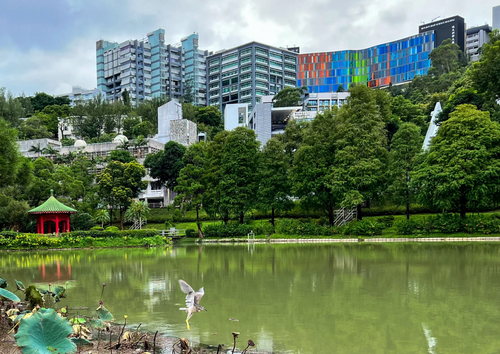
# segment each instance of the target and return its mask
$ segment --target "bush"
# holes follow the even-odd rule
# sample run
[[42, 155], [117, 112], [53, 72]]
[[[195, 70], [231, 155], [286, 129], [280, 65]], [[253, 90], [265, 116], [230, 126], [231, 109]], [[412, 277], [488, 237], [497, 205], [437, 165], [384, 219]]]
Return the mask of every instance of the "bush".
[[120, 231], [120, 229], [118, 227], [114, 226], [109, 226], [107, 227], [106, 227], [105, 231], [109, 231], [114, 232]]
[[385, 225], [381, 223], [376, 222], [372, 222], [364, 220], [360, 220], [362, 221], [357, 221], [349, 223], [344, 233], [349, 235], [366, 236], [371, 236], [382, 235], [382, 231], [385, 229]]
[[76, 230], [89, 230], [93, 227], [95, 226], [95, 222], [93, 220], [91, 215], [87, 213], [83, 213], [79, 212], [70, 216], [71, 229]]
[[95, 226], [93, 227], [89, 230], [96, 231], [102, 231], [105, 229], [100, 226]]
[[198, 237], [198, 233], [193, 229], [186, 229], [185, 233], [187, 238], [196, 238]]
[[234, 223], [228, 223], [227, 225], [223, 224], [212, 224], [208, 225], [203, 228], [203, 232], [205, 237], [214, 237], [219, 238], [232, 237], [236, 237], [247, 236], [252, 230], [256, 234], [262, 234], [261, 230], [257, 227], [253, 227], [249, 225]]
[[417, 230], [418, 222], [412, 219], [409, 220], [405, 219], [397, 222], [394, 225], [396, 229], [397, 234], [402, 235], [409, 235], [415, 233]]
[[384, 224], [386, 228], [392, 227], [395, 219], [393, 215], [388, 215], [380, 217], [379, 217], [375, 219], [376, 221], [376, 222]]
[[309, 219], [295, 219], [281, 219], [276, 224], [276, 232], [279, 234], [291, 235], [310, 236], [326, 236], [337, 235], [341, 234], [342, 229], [337, 227], [322, 226], [319, 222], [308, 222]]

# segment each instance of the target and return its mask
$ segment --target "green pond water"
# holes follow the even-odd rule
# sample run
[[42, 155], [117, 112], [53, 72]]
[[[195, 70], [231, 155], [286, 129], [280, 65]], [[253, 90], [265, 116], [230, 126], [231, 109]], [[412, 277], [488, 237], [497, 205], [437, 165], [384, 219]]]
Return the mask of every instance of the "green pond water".
[[[13, 291], [14, 278], [23, 281], [25, 285], [36, 283], [69, 284], [68, 298], [61, 301], [61, 306], [90, 307], [89, 311], [81, 310], [82, 314], [92, 314], [98, 305], [102, 283], [107, 283], [103, 301], [120, 323], [127, 314], [129, 324], [143, 324], [144, 328], [167, 335], [182, 337], [207, 345], [232, 344], [232, 331], [240, 332], [239, 345], [244, 347], [248, 339], [254, 340], [258, 349], [283, 353], [421, 353], [441, 354], [500, 353], [500, 244], [364, 244], [342, 245], [294, 244], [288, 245], [234, 245], [176, 246], [168, 248], [25, 252], [0, 252], [0, 277], [7, 279]], [[191, 320], [191, 331], [187, 331], [185, 325], [186, 314], [178, 308], [184, 306], [184, 295], [179, 288], [178, 279], [185, 279], [196, 290], [203, 286], [206, 291], [201, 303], [209, 311], [195, 314]]]

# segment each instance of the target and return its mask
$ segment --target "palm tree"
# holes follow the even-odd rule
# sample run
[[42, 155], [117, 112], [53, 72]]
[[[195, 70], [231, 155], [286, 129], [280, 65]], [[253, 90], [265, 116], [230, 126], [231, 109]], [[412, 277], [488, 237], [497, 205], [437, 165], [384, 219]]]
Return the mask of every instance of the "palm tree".
[[139, 135], [133, 144], [135, 149], [137, 149], [136, 158], [140, 158], [141, 156], [141, 148], [148, 145], [148, 139], [145, 139], [143, 135]]
[[100, 223], [101, 223], [102, 228], [104, 227], [104, 223], [110, 221], [110, 216], [108, 211], [103, 209], [98, 209], [94, 214], [94, 221]]
[[38, 157], [40, 157], [40, 156], [43, 151], [43, 150], [40, 145], [40, 143], [39, 143], [35, 146], [36, 145], [31, 146], [31, 149], [30, 147], [29, 152], [33, 152], [38, 154]]
[[134, 223], [138, 221], [139, 228], [142, 229], [142, 220], [146, 221], [148, 216], [149, 216], [150, 209], [148, 205], [145, 201], [133, 201], [129, 208], [127, 210], [125, 214], [125, 219], [128, 221], [133, 221]]
[[48, 145], [48, 146], [43, 149], [42, 148], [42, 152], [45, 156], [46, 155], [52, 156], [51, 160], [52, 160], [59, 155], [59, 152], [52, 147], [53, 146]]

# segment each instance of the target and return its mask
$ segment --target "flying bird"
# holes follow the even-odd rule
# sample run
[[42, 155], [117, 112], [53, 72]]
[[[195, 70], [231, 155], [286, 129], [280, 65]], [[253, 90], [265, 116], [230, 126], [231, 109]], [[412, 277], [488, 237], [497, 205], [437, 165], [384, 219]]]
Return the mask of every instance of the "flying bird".
[[178, 310], [184, 310], [187, 314], [186, 325], [187, 323], [187, 329], [190, 331], [189, 320], [193, 315], [195, 313], [202, 311], [202, 310], [207, 311], [203, 306], [199, 305], [200, 299], [204, 296], [204, 291], [203, 287], [196, 292], [193, 289], [188, 283], [183, 280], [179, 279], [179, 284], [182, 291], [187, 294], [186, 297], [186, 308], [181, 308]]

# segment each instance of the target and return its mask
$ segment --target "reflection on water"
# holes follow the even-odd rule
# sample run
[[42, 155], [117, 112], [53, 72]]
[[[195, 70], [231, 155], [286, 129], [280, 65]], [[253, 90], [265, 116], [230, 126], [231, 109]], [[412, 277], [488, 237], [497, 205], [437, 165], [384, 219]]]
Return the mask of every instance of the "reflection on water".
[[[212, 345], [232, 343], [231, 331], [240, 332], [241, 345], [251, 338], [256, 342], [259, 349], [293, 353], [497, 353], [500, 347], [499, 305], [500, 271], [500, 244], [453, 245], [447, 244], [329, 245], [325, 244], [297, 245], [217, 245], [162, 248], [34, 252], [0, 252], [0, 277], [9, 280], [11, 291], [15, 278], [27, 284], [36, 283], [71, 284], [68, 297], [60, 303], [64, 306], [97, 308], [102, 283], [107, 283], [104, 298], [106, 306], [120, 322], [127, 313], [128, 321], [152, 330]], [[177, 284], [181, 277], [197, 289], [204, 286], [205, 294], [201, 303], [209, 311], [195, 314], [190, 321], [192, 332], [186, 332], [185, 313], [178, 308], [184, 306], [184, 295]]]

